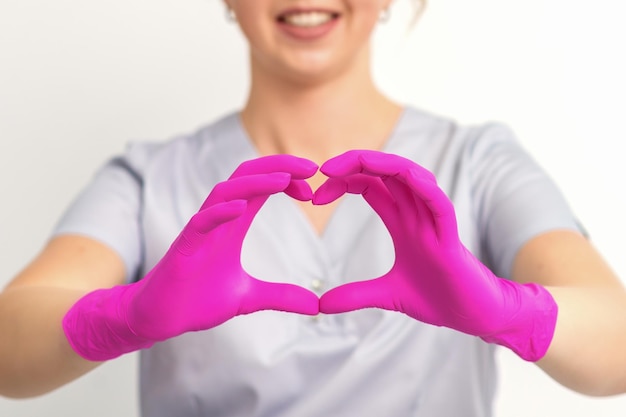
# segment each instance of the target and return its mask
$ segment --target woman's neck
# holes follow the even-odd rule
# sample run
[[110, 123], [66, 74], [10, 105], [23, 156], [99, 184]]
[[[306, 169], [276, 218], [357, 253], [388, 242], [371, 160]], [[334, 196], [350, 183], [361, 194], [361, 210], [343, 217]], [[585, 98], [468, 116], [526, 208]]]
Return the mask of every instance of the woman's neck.
[[[247, 103], [241, 114], [244, 127], [260, 155], [286, 153], [310, 159], [320, 165], [330, 158], [351, 149], [381, 149], [391, 134], [402, 111], [402, 107], [392, 102], [377, 89], [371, 79], [367, 64], [355, 65], [356, 70], [330, 78], [323, 82], [287, 82], [285, 78], [274, 75], [252, 68], [252, 86]], [[321, 235], [337, 203], [321, 206], [314, 206], [308, 203], [298, 203], [315, 231]], [[307, 180], [313, 190], [317, 189], [327, 178], [319, 171]]]
[[393, 129], [402, 110], [401, 106], [391, 101], [376, 88], [368, 71], [354, 72], [337, 76], [325, 82], [316, 84], [286, 83], [284, 79], [277, 80], [276, 77], [267, 76], [253, 68], [252, 75], [252, 85], [247, 103], [242, 112], [242, 121], [251, 139], [261, 154], [287, 153], [307, 158], [319, 163], [350, 149], [381, 149]]

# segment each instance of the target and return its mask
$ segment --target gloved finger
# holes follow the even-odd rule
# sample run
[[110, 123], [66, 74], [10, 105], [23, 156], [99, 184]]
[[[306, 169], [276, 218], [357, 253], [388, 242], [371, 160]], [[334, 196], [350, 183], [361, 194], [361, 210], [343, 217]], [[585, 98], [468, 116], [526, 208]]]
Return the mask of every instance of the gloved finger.
[[[342, 189], [352, 193], [361, 193], [366, 201], [379, 216], [387, 228], [396, 247], [396, 257], [408, 252], [404, 249], [408, 238], [411, 242], [411, 248], [416, 249], [419, 242], [433, 242], [437, 241], [436, 223], [429, 209], [419, 196], [415, 195], [410, 187], [395, 177], [389, 177], [381, 178], [365, 174], [356, 174], [345, 177], [328, 178], [330, 192], [337, 194]], [[330, 198], [326, 195], [323, 187], [319, 198]]]
[[307, 159], [285, 154], [266, 156], [246, 161], [240, 164], [230, 176], [231, 179], [243, 176], [258, 174], [264, 174], [278, 172], [285, 172], [290, 174], [292, 178], [299, 179], [305, 179], [314, 175], [318, 168], [317, 164]]
[[404, 180], [409, 172], [419, 178], [436, 183], [436, 179], [433, 173], [411, 160], [398, 155], [386, 153], [370, 151], [359, 154], [359, 159], [364, 169], [364, 173], [380, 176], [393, 176]]
[[434, 227], [437, 238], [442, 240], [458, 239], [457, 224], [453, 204], [437, 184], [434, 175], [424, 168], [407, 159], [394, 155], [375, 153], [366, 153], [359, 156], [364, 172], [374, 175], [382, 175], [383, 180], [395, 197], [400, 205], [406, 205], [407, 209], [414, 211], [415, 219], [420, 222], [422, 231], [430, 226]]
[[[421, 183], [430, 183], [437, 184], [434, 175], [427, 170], [415, 163], [405, 158], [396, 155], [377, 153], [365, 153], [358, 156], [364, 173], [371, 175], [376, 175], [380, 176], [385, 184], [396, 198], [400, 207], [405, 209], [405, 216], [409, 216], [413, 217], [417, 215], [424, 225], [432, 224], [432, 215], [417, 196], [414, 189], [410, 186], [416, 184], [409, 179], [419, 179]], [[422, 221], [426, 218], [427, 222]]]
[[407, 159], [396, 155], [375, 153], [366, 153], [359, 156], [364, 173], [372, 175], [380, 175], [385, 182], [387, 177], [396, 179], [410, 188], [411, 193], [419, 197], [428, 207], [435, 217], [447, 215], [454, 212], [450, 201], [443, 191], [437, 184], [435, 176], [429, 171], [417, 164]]
[[313, 196], [313, 192], [309, 184], [304, 180], [292, 179], [288, 186], [284, 191], [284, 193], [293, 198], [300, 201], [310, 201]]
[[331, 178], [342, 177], [352, 175], [361, 174], [380, 177], [393, 195], [400, 209], [406, 212], [405, 215], [408, 216], [415, 211], [413, 204], [414, 200], [411, 192], [402, 181], [396, 181], [396, 176], [400, 175], [402, 167], [408, 160], [399, 156], [375, 151], [359, 150], [352, 150], [331, 159], [324, 163], [320, 169], [323, 173]]
[[438, 187], [434, 175], [427, 170], [412, 161], [396, 155], [373, 151], [350, 151], [331, 160], [321, 168], [322, 172], [330, 176], [345, 175], [349, 172], [359, 172], [366, 175], [379, 176], [394, 197], [398, 208], [398, 216], [402, 218], [407, 222], [418, 222], [414, 227], [423, 231], [424, 237], [432, 228], [438, 240], [445, 240], [458, 239], [456, 220], [452, 204], [443, 191]]
[[379, 308], [388, 310], [399, 311], [400, 306], [395, 304], [393, 293], [387, 279], [383, 277], [370, 280], [353, 282], [336, 287], [326, 292], [320, 297], [319, 308], [321, 313], [331, 314], [342, 313], [367, 308]]
[[320, 171], [329, 177], [340, 177], [360, 173], [382, 177], [402, 175], [410, 170], [414, 170], [421, 176], [432, 181], [436, 181], [434, 175], [429, 171], [418, 164], [408, 159], [398, 155], [370, 150], [351, 150], [328, 160], [320, 167]]
[[351, 150], [330, 159], [323, 163], [320, 168], [320, 171], [328, 177], [340, 177], [362, 173], [364, 172], [359, 157], [362, 154], [371, 151], [357, 150]]
[[319, 313], [319, 300], [318, 296], [309, 290], [294, 284], [282, 283], [275, 283], [259, 280], [251, 277], [249, 283], [249, 287], [241, 301], [241, 306], [238, 314], [247, 314], [258, 311], [265, 310], [273, 310], [303, 314], [308, 315], [315, 315]]
[[348, 185], [344, 178], [328, 178], [322, 185], [317, 188], [313, 195], [312, 202], [315, 205], [323, 205], [332, 203], [347, 193], [348, 193]]
[[406, 182], [415, 194], [416, 198], [420, 200], [430, 213], [437, 237], [442, 242], [459, 242], [458, 231], [455, 209], [452, 202], [440, 187], [435, 183], [430, 181], [426, 181], [414, 173], [409, 173], [406, 177]]
[[394, 197], [380, 179], [375, 177], [361, 174], [350, 175], [350, 176], [334, 178], [328, 178], [315, 192], [313, 198], [313, 204], [320, 205], [332, 202], [346, 193], [355, 194], [361, 194], [365, 200], [379, 216], [390, 232], [393, 238], [395, 232], [400, 230], [402, 220], [397, 208]]
[[203, 204], [202, 209], [215, 204], [237, 199], [251, 200], [260, 197], [268, 197], [273, 194], [284, 191], [288, 186], [291, 180], [290, 174], [279, 172], [280, 173], [259, 174], [240, 177], [224, 181], [215, 186]]
[[231, 200], [231, 201], [220, 203], [198, 212], [192, 217], [177, 239], [173, 246], [181, 253], [188, 256], [193, 254], [200, 247], [205, 235], [215, 229], [219, 226], [239, 217], [245, 212], [247, 204], [246, 200]]
[[392, 195], [379, 178], [360, 174], [355, 174], [346, 177], [328, 178], [315, 192], [313, 196], [313, 203], [317, 205], [329, 204], [347, 193], [352, 194], [372, 195], [378, 196], [381, 201], [393, 203], [394, 199]]

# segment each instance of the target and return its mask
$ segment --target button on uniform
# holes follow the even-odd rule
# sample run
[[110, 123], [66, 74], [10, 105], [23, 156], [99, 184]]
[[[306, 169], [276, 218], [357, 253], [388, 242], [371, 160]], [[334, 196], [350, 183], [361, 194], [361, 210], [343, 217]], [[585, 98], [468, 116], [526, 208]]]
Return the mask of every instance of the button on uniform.
[[[311, 289], [315, 292], [319, 294], [322, 292], [325, 286], [325, 282], [321, 279], [315, 278], [311, 280], [310, 285]], [[319, 323], [323, 315], [319, 314], [318, 315], [310, 317], [311, 321], [315, 323]]]
[[312, 280], [310, 285], [313, 290], [318, 292], [324, 289], [324, 281], [316, 278]]

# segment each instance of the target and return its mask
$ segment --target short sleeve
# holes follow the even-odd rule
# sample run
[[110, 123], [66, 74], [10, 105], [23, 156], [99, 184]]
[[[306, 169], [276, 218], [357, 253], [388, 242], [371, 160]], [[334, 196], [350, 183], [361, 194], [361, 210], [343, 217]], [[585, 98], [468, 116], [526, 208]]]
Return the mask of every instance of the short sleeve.
[[522, 147], [511, 130], [500, 124], [490, 124], [478, 130], [471, 150], [473, 183], [473, 193], [478, 221], [479, 230], [489, 263], [496, 274], [502, 277], [510, 278], [513, 262], [516, 254], [527, 241], [544, 232], [560, 229], [574, 230], [584, 233], [564, 196], [550, 177]]
[[54, 228], [52, 235], [75, 234], [92, 238], [110, 247], [120, 255], [126, 267], [126, 281], [130, 282], [135, 279], [143, 258], [143, 247], [140, 218], [142, 210], [142, 198], [143, 178], [142, 173], [149, 162], [151, 153], [155, 150], [155, 145], [143, 144], [133, 144], [128, 147], [125, 154], [110, 160], [98, 170], [90, 182], [73, 201]]

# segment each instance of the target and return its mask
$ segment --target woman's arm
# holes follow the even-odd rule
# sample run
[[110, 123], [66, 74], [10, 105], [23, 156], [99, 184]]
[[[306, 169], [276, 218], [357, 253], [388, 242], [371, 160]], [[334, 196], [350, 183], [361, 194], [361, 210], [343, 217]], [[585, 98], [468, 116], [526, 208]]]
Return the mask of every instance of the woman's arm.
[[64, 315], [77, 300], [87, 293], [98, 288], [107, 288], [124, 282], [125, 268], [122, 260], [113, 250], [94, 240], [84, 237], [67, 235], [52, 239], [35, 260], [13, 280], [0, 294], [0, 395], [18, 398], [43, 394], [75, 379], [96, 367], [99, 363], [85, 360], [75, 353], [68, 343], [61, 325]]
[[556, 300], [559, 310], [554, 338], [546, 355], [537, 364], [558, 382], [576, 391], [589, 395], [600, 396], [626, 393], [626, 290], [618, 278], [588, 240], [578, 233], [567, 231], [554, 231], [540, 235], [524, 245], [516, 257], [513, 265], [512, 278], [519, 282], [534, 282], [545, 286]]

